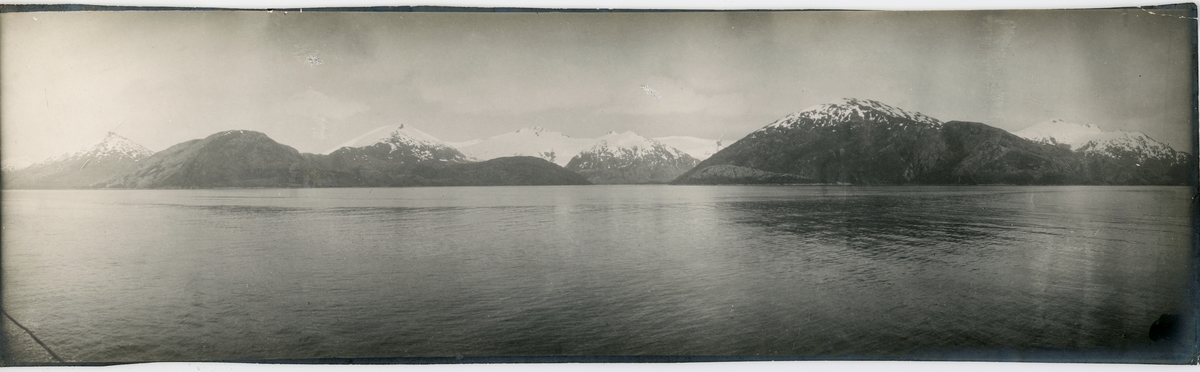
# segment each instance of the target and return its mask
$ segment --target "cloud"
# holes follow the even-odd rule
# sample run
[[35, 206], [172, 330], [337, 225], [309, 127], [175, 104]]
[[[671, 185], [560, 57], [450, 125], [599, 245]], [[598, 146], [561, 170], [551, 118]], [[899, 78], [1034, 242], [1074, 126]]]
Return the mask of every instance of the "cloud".
[[[640, 84], [631, 83], [615, 92], [610, 104], [606, 105], [601, 111], [612, 113], [642, 115], [699, 114], [717, 116], [729, 116], [745, 114], [751, 106], [746, 94], [739, 92], [704, 93], [681, 81], [659, 77], [653, 77]], [[642, 86], [652, 87], [660, 95], [660, 100], [648, 99]]]
[[336, 120], [343, 120], [356, 114], [369, 111], [370, 107], [362, 103], [335, 99], [311, 88], [293, 95], [285, 102], [284, 109], [289, 113], [315, 117], [321, 117]]
[[545, 59], [535, 56], [511, 55], [491, 57], [482, 60], [473, 58], [437, 66], [425, 66], [412, 77], [422, 100], [440, 105], [447, 110], [464, 113], [484, 113], [523, 114], [559, 109], [589, 108], [604, 104], [610, 99], [609, 87], [613, 83], [604, 77], [602, 72], [584, 68], [560, 59]]

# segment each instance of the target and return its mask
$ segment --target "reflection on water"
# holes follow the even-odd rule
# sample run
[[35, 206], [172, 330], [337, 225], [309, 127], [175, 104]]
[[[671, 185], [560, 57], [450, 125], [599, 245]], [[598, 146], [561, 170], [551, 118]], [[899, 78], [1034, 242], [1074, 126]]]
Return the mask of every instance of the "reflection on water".
[[[117, 361], [488, 355], [669, 355], [852, 358], [1089, 358], [1093, 360], [1163, 360], [1181, 355], [1171, 342], [1149, 340], [1149, 326], [1162, 315], [1184, 312], [1190, 271], [1190, 189], [1162, 187], [764, 187], [598, 186], [380, 189], [101, 191], [3, 191], [3, 299], [5, 308], [68, 361]], [[49, 356], [21, 332], [6, 324], [7, 354], [15, 361], [49, 361]]]

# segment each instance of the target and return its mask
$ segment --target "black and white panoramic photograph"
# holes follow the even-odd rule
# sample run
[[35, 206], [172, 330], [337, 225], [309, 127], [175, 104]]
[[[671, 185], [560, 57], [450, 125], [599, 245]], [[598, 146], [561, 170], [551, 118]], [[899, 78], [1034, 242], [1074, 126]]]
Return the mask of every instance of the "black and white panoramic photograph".
[[36, 366], [176, 362], [395, 364], [583, 362], [926, 361], [1175, 364], [1197, 363], [1197, 7], [1188, 3], [1104, 8], [957, 10], [684, 10], [409, 7], [245, 9], [0, 4], [0, 302], [0, 366]]

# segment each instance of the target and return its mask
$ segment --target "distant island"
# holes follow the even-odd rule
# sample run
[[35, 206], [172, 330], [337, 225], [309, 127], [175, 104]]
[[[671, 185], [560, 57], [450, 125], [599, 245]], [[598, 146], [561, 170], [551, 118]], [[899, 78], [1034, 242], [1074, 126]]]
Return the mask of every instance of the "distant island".
[[24, 167], [4, 167], [2, 178], [5, 189], [144, 189], [242, 187], [371, 187], [624, 184], [664, 183], [700, 185], [739, 184], [965, 185], [984, 184], [1043, 185], [1186, 185], [1193, 181], [1196, 158], [1138, 132], [1102, 131], [1097, 126], [1052, 120], [1013, 133], [981, 123], [940, 120], [870, 100], [846, 99], [790, 114], [726, 146], [722, 141], [687, 137], [646, 138], [632, 132], [614, 133], [592, 139], [576, 138], [534, 127], [481, 140], [447, 143], [407, 125], [380, 127], [323, 154], [302, 153], [259, 132], [244, 130], [225, 131], [154, 152], [112, 132], [92, 147]]

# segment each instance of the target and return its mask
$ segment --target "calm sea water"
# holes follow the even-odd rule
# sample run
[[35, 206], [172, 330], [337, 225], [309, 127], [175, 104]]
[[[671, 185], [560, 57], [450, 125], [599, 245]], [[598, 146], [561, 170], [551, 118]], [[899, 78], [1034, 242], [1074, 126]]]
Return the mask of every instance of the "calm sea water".
[[[796, 356], [826, 358], [998, 358], [1008, 360], [1054, 356], [1141, 360], [1167, 359], [1179, 351], [1147, 337], [1150, 326], [1160, 315], [1185, 312], [1191, 271], [1190, 188], [1156, 187], [791, 187], [590, 186], [586, 187], [536, 187], [106, 191], [3, 191], [3, 307], [65, 360], [87, 362], [442, 356], [652, 355], [747, 356]], [[44, 362], [52, 359], [22, 331], [4, 319], [7, 358], [17, 362]]]

